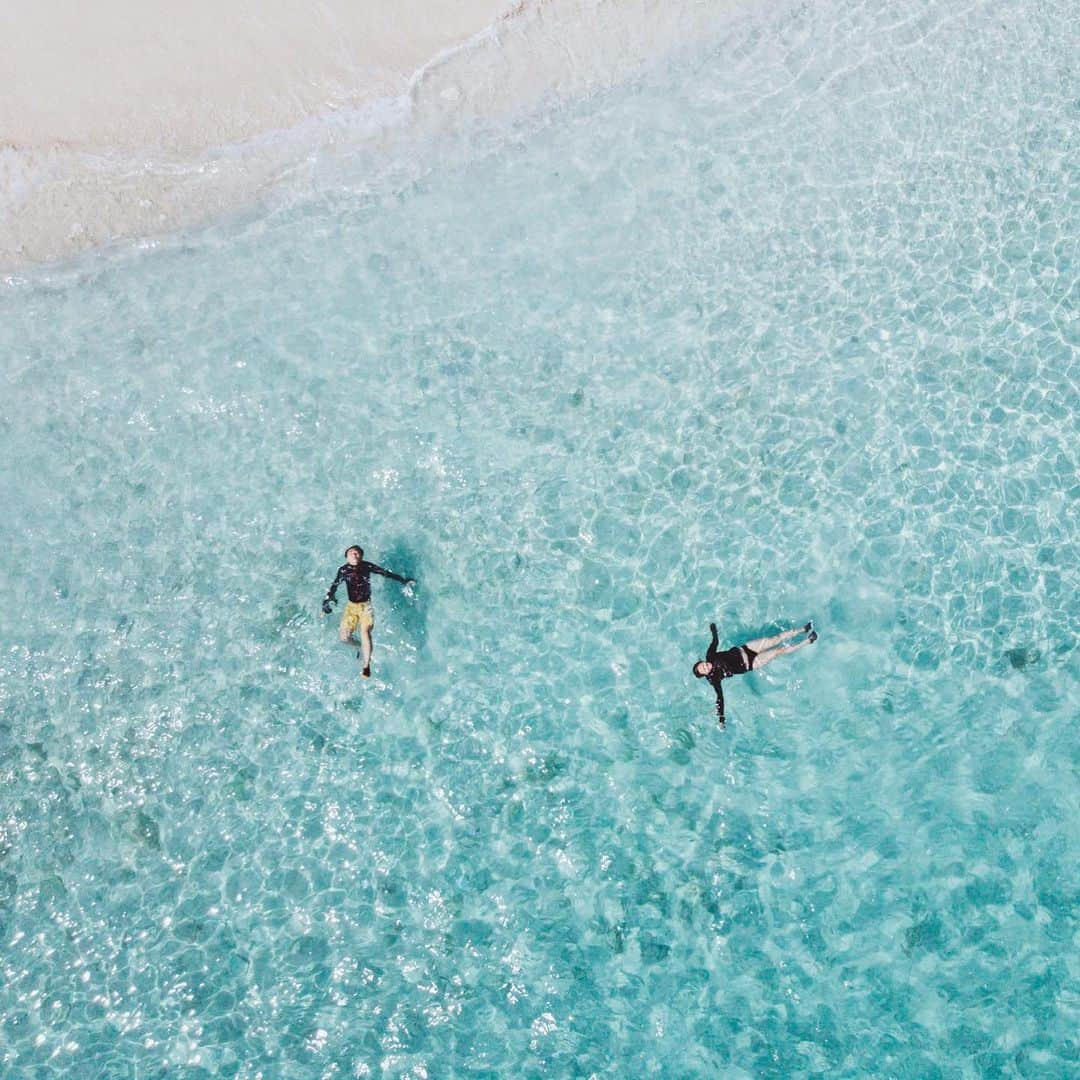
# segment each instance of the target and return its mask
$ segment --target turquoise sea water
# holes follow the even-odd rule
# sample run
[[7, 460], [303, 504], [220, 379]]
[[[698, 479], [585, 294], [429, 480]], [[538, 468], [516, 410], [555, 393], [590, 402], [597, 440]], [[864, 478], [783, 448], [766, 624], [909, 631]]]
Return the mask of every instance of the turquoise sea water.
[[[361, 197], [342, 188], [252, 221], [10, 282], [0, 292], [0, 574], [0, 1071], [7, 1077], [720, 1076], [1066, 1077], [1080, 1072], [1080, 756], [1078, 662], [1078, 46], [1075, 10], [1065, 2], [958, 5], [907, 0], [903, 6], [826, 4], [737, 21], [716, 44], [622, 88], [488, 134], [419, 149], [412, 175]], [[377, 578], [375, 678], [367, 686], [318, 605], [348, 542], [421, 581], [414, 597]], [[814, 617], [819, 644], [728, 685], [728, 730], [716, 728], [709, 689], [690, 676], [713, 619], [731, 644]]]

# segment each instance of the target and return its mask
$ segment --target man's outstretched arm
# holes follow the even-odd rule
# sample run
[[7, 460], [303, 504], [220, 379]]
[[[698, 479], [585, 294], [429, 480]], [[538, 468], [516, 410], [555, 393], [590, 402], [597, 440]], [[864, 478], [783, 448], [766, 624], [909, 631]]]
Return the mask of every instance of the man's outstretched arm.
[[369, 572], [378, 574], [399, 582], [403, 584], [415, 584], [415, 579], [399, 575], [374, 563], [366, 563]]
[[718, 722], [721, 727], [725, 726], [725, 709], [724, 698], [721, 686], [718, 681], [714, 686], [716, 697], [716, 709]]
[[717, 653], [719, 642], [717, 628], [715, 623], [710, 623], [711, 641], [706, 654], [706, 660], [712, 663]]
[[343, 574], [341, 569], [339, 569], [334, 580], [328, 590], [322, 604], [322, 609], [325, 614], [331, 614], [332, 606], [336, 601], [336, 591], [339, 585], [344, 579]]

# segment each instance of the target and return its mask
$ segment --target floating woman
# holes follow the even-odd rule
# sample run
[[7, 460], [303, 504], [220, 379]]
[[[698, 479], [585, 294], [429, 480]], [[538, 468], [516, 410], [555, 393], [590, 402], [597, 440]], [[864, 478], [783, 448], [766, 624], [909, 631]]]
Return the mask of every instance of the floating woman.
[[[719, 640], [715, 623], [710, 624], [712, 638], [705, 659], [694, 663], [693, 671], [696, 678], [706, 678], [715, 691], [718, 721], [721, 727], [725, 725], [724, 700], [721, 684], [723, 679], [760, 669], [779, 656], [795, 652], [815, 642], [818, 636], [810, 621], [802, 627], [786, 631], [776, 636], [756, 639], [723, 651], [718, 650]], [[803, 640], [793, 645], [783, 644], [802, 634], [806, 635]]]

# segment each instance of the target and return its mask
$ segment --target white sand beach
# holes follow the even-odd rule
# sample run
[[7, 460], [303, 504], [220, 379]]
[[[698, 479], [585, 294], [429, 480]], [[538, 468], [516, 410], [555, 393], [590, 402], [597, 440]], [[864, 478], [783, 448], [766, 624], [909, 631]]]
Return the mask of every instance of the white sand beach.
[[180, 7], [111, 0], [90, 7], [71, 0], [11, 0], [0, 12], [0, 269], [59, 259], [118, 240], [147, 237], [203, 222], [246, 205], [323, 149], [371, 138], [403, 124], [430, 129], [457, 119], [496, 118], [537, 101], [610, 84], [679, 44], [692, 41], [734, 10], [734, 3], [585, 0], [395, 0], [394, 4], [288, 0], [191, 0]]
[[146, 148], [183, 152], [242, 140], [265, 129], [288, 127], [317, 110], [401, 93], [412, 73], [432, 56], [492, 24], [507, 0], [394, 0], [394, 4], [359, 4], [345, 0], [261, 0], [255, 4], [231, 0], [189, 0], [181, 6], [111, 0], [93, 6], [71, 0], [13, 0], [0, 16], [0, 66], [6, 91], [0, 97], [0, 132], [5, 143], [29, 148], [50, 144], [91, 152]]

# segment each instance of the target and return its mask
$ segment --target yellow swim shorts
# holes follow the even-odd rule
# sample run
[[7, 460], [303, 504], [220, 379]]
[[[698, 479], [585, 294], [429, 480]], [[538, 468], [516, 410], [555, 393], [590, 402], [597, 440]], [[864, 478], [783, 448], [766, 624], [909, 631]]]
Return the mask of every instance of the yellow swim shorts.
[[352, 602], [346, 603], [340, 625], [342, 631], [352, 634], [358, 627], [370, 629], [374, 626], [374, 618], [372, 605], [370, 601], [356, 603]]

